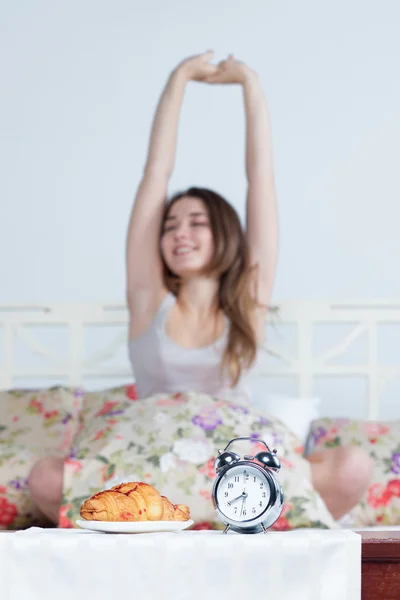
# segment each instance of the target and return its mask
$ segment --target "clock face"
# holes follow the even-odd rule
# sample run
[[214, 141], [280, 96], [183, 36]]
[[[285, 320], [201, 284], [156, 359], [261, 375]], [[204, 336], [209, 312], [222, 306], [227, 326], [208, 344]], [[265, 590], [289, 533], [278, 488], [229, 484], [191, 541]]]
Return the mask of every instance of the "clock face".
[[250, 465], [236, 465], [229, 469], [223, 476], [218, 484], [216, 491], [216, 499], [219, 509], [225, 516], [231, 520], [239, 522], [256, 519], [264, 512], [268, 505], [270, 498], [270, 486], [266, 475], [258, 469]]

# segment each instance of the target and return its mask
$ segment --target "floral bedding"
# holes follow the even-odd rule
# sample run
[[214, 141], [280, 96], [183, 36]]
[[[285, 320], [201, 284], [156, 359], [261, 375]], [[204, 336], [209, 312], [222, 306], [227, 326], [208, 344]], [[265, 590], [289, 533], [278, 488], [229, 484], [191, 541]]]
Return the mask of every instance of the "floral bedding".
[[213, 467], [215, 455], [234, 437], [246, 435], [251, 436], [251, 442], [238, 442], [236, 451], [241, 455], [264, 448], [260, 440], [277, 449], [282, 465], [279, 477], [285, 493], [285, 503], [282, 515], [275, 525], [275, 529], [289, 529], [297, 527], [335, 528], [336, 524], [319, 495], [312, 487], [309, 464], [302, 456], [303, 448], [300, 442], [281, 422], [247, 407], [222, 401], [200, 394], [157, 395], [143, 400], [137, 400], [134, 387], [127, 387], [101, 392], [86, 393], [83, 398], [80, 430], [74, 440], [65, 463], [64, 488], [60, 519], [60, 527], [75, 527], [80, 505], [87, 497], [120, 481], [144, 481], [153, 485], [173, 502], [186, 504], [190, 507], [196, 528], [222, 528], [221, 524], [216, 521], [211, 499], [211, 490], [215, 474]]
[[49, 526], [48, 522], [31, 502], [27, 484], [29, 472], [36, 460], [44, 456], [56, 455], [65, 457], [64, 489], [59, 522], [60, 527], [75, 527], [81, 502], [95, 492], [127, 479], [142, 480], [151, 483], [175, 502], [189, 504], [197, 528], [220, 528], [211, 501], [211, 490], [215, 474], [213, 469], [214, 457], [234, 436], [251, 435], [251, 442], [241, 442], [236, 449], [240, 455], [262, 449], [260, 438], [276, 449], [283, 465], [279, 475], [285, 494], [285, 505], [281, 516], [274, 527], [283, 530], [298, 527], [336, 527], [335, 523], [317, 492], [312, 488], [309, 464], [302, 456], [303, 448], [300, 441], [279, 421], [248, 407], [232, 404], [199, 394], [160, 395], [137, 401], [135, 386], [128, 386], [91, 393], [59, 387], [41, 390], [17, 390], [0, 393], [0, 529], [19, 529], [34, 525]]

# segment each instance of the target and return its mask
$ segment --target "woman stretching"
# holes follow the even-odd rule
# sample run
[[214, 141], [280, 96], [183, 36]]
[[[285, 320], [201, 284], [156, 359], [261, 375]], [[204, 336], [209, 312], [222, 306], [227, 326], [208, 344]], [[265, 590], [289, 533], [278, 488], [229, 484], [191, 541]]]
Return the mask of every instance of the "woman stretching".
[[[270, 122], [266, 103], [257, 74], [247, 66], [230, 56], [218, 65], [210, 64], [213, 54], [209, 52], [185, 60], [173, 71], [162, 94], [154, 119], [146, 164], [131, 215], [127, 243], [127, 290], [130, 319], [129, 353], [134, 371], [139, 397], [145, 398], [158, 393], [196, 391], [224, 399], [247, 403], [251, 401], [250, 388], [258, 349], [264, 342], [265, 321], [272, 290], [278, 254], [278, 220], [273, 168]], [[246, 118], [246, 164], [247, 184], [246, 227], [242, 229], [237, 213], [227, 201], [214, 191], [195, 186], [176, 195], [166, 203], [167, 191], [175, 160], [179, 116], [186, 86], [191, 80], [211, 84], [236, 84], [242, 86]], [[335, 518], [341, 517], [360, 499], [367, 487], [372, 471], [371, 459], [360, 449], [355, 447], [340, 448], [309, 454], [314, 486]], [[63, 459], [49, 457], [39, 461], [32, 469], [29, 482], [33, 499], [44, 514], [57, 524], [62, 491]]]

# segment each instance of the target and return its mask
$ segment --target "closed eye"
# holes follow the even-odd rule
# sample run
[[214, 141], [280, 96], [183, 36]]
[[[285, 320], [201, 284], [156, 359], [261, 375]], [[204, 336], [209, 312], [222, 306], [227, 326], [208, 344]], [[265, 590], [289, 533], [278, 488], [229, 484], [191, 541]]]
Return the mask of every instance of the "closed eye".
[[[209, 221], [193, 221], [189, 223], [191, 227], [205, 227], [209, 226]], [[174, 222], [167, 225], [163, 228], [163, 233], [167, 233], [177, 229], [178, 227], [178, 223]]]
[[193, 222], [192, 221], [191, 226], [208, 226], [209, 224], [209, 222], [207, 221], [201, 222], [195, 221], [197, 222]]

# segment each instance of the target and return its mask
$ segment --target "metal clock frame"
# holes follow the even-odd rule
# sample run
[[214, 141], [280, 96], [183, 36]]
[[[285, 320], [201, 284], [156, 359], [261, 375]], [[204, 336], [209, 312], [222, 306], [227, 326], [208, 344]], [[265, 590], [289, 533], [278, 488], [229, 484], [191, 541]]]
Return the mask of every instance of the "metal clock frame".
[[[227, 533], [229, 529], [239, 533], [253, 534], [262, 532], [267, 533], [269, 527], [275, 523], [282, 511], [284, 500], [284, 495], [280, 483], [268, 467], [262, 466], [255, 462], [253, 456], [245, 455], [243, 459], [239, 458], [233, 462], [219, 469], [212, 490], [212, 500], [219, 519], [226, 525], [223, 533]], [[238, 466], [245, 468], [250, 467], [256, 469], [268, 481], [270, 492], [270, 497], [267, 505], [260, 515], [253, 519], [247, 519], [243, 521], [237, 521], [228, 517], [223, 513], [222, 508], [217, 498], [218, 488], [227, 472]], [[233, 442], [243, 440], [251, 440], [254, 438], [246, 437], [239, 437], [231, 440], [222, 452], [226, 452], [229, 447]], [[262, 440], [257, 440], [265, 445], [269, 453], [273, 454], [266, 443]]]

